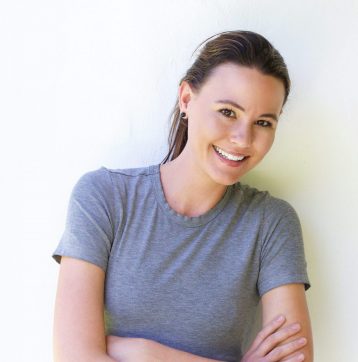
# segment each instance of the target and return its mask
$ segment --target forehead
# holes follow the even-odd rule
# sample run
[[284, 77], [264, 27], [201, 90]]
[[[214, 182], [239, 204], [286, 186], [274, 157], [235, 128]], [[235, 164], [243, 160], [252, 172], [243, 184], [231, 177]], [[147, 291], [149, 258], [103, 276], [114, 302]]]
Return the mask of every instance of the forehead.
[[284, 86], [281, 80], [269, 75], [265, 75], [255, 68], [251, 68], [231, 63], [224, 63], [215, 67], [202, 88], [203, 95], [208, 99], [219, 97], [222, 99], [230, 99], [239, 103], [246, 103], [248, 108], [254, 102], [266, 107], [280, 109], [282, 105], [285, 94]]

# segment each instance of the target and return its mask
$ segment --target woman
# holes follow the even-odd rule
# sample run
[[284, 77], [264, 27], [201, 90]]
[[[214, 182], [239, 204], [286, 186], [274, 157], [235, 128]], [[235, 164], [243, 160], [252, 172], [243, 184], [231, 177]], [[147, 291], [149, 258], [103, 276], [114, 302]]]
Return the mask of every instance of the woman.
[[[206, 43], [194, 63], [181, 80], [169, 139], [170, 151], [161, 164], [129, 169], [108, 169], [104, 167], [87, 173], [80, 178], [71, 193], [65, 232], [53, 255], [56, 261], [61, 263], [54, 319], [54, 355], [56, 361], [231, 361], [313, 361], [313, 351], [311, 329], [305, 294], [310, 285], [307, 274], [300, 224], [294, 209], [286, 202], [256, 189], [240, 183], [240, 178], [261, 161], [272, 146], [279, 118], [290, 91], [290, 80], [285, 63], [278, 51], [261, 35], [247, 31], [223, 32]], [[262, 328], [246, 352], [242, 344], [250, 332], [259, 300], [262, 304]]]

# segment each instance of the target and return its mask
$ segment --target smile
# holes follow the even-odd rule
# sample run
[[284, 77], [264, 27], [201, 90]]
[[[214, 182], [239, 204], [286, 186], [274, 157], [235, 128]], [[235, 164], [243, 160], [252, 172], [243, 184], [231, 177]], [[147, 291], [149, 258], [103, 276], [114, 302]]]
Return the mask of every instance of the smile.
[[218, 147], [214, 145], [213, 146], [216, 152], [220, 154], [223, 157], [229, 160], [234, 161], [241, 161], [246, 157], [244, 156], [235, 156], [231, 154], [226, 152]]

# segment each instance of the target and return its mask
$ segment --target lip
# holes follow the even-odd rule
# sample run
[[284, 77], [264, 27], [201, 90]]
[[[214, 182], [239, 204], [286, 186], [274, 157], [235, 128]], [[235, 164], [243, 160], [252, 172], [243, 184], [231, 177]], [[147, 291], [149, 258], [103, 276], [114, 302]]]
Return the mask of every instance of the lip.
[[240, 153], [233, 151], [224, 149], [216, 145], [213, 145], [214, 148], [217, 147], [221, 149], [225, 152], [237, 157], [243, 156], [246, 157], [250, 155], [244, 153]]
[[213, 149], [216, 156], [225, 164], [232, 167], [242, 167], [243, 165], [246, 161], [248, 157], [246, 157], [241, 161], [234, 161], [227, 159], [223, 157], [215, 150], [214, 146], [213, 145]]

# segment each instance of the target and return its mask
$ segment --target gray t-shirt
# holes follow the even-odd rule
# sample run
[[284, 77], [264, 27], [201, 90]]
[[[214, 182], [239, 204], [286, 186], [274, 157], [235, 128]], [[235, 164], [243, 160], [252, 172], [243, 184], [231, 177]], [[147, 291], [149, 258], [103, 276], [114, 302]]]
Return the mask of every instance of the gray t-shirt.
[[304, 283], [306, 291], [310, 286], [307, 271], [300, 223], [295, 211], [287, 202], [239, 182], [230, 186], [219, 202], [211, 209], [200, 216], [190, 217], [177, 213], [166, 201], [160, 178], [159, 164], [144, 167], [125, 169], [110, 169], [103, 167], [86, 173], [79, 178], [72, 191], [68, 206], [65, 230], [52, 257], [59, 263], [62, 255], [78, 258], [95, 264], [106, 272], [104, 301], [105, 307], [106, 334], [128, 337], [140, 337], [154, 340], [160, 343], [201, 356], [226, 361], [239, 361], [243, 353], [243, 342], [250, 333], [260, 297], [271, 289], [287, 283]]

